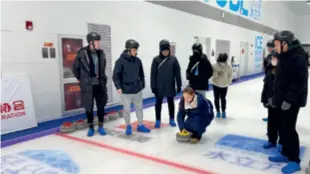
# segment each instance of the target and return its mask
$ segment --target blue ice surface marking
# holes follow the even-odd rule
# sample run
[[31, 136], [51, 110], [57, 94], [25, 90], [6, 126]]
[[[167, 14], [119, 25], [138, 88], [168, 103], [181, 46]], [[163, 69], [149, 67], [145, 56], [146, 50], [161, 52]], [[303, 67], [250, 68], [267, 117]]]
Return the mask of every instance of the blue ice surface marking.
[[18, 154], [34, 160], [37, 161], [41, 162], [52, 167], [66, 172], [72, 174], [76, 174], [80, 172], [80, 168], [71, 158], [68, 154], [62, 151], [52, 150], [25, 150], [27, 151], [19, 152]]
[[[276, 148], [267, 149], [263, 149], [262, 146], [267, 142], [266, 140], [249, 137], [239, 135], [227, 134], [216, 143], [217, 146], [224, 146], [237, 149], [249, 151], [253, 152], [260, 153], [268, 155], [275, 155], [279, 154], [278, 149]], [[306, 148], [303, 146], [301, 146], [300, 149], [300, 158], [302, 158], [304, 154]]]

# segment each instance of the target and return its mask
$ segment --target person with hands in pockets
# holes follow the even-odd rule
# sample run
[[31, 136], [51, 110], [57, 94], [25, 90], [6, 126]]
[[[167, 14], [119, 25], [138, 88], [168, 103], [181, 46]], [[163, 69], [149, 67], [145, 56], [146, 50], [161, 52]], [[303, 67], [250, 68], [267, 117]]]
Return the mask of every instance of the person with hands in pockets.
[[174, 119], [175, 117], [175, 111], [174, 98], [176, 94], [181, 92], [182, 81], [181, 78], [181, 72], [179, 63], [176, 57], [170, 55], [170, 42], [167, 40], [161, 40], [159, 43], [159, 55], [154, 58], [152, 63], [151, 70], [151, 75], [150, 79], [151, 83], [151, 88], [156, 98], [155, 110], [156, 116], [155, 128], [160, 128], [161, 124], [161, 113], [163, 98], [166, 97], [168, 102], [169, 118], [169, 124], [173, 127], [177, 126]]
[[143, 67], [141, 60], [137, 56], [137, 52], [139, 47], [139, 43], [132, 39], [128, 39], [125, 44], [125, 49], [115, 63], [113, 74], [113, 81], [118, 93], [121, 97], [124, 109], [123, 115], [127, 126], [126, 131], [127, 136], [132, 134], [132, 129], [130, 117], [131, 103], [135, 104], [136, 111], [136, 115], [138, 122], [137, 131], [147, 133], [151, 130], [143, 125], [143, 102], [142, 91], [145, 87], [145, 79]]

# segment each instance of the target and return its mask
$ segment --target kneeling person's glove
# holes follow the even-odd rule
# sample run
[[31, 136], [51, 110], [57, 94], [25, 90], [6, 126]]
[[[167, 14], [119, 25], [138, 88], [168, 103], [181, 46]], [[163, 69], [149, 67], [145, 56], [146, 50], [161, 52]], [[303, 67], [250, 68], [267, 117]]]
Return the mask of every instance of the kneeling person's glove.
[[281, 109], [285, 111], [290, 109], [291, 105], [292, 104], [290, 104], [285, 101], [284, 101], [281, 106]]

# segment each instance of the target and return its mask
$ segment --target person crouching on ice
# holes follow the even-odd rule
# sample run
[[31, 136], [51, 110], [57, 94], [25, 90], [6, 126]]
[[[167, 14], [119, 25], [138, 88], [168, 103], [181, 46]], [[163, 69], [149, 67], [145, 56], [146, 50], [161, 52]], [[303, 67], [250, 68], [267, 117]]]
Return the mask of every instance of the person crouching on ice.
[[211, 102], [203, 96], [201, 94], [197, 93], [190, 87], [186, 87], [183, 91], [183, 95], [180, 101], [179, 106], [179, 110], [177, 116], [177, 120], [180, 132], [178, 134], [182, 139], [182, 136], [189, 136], [190, 134], [189, 140], [191, 143], [195, 143], [199, 142], [202, 137], [202, 134], [206, 131], [207, 125], [208, 127], [214, 118], [213, 106]]

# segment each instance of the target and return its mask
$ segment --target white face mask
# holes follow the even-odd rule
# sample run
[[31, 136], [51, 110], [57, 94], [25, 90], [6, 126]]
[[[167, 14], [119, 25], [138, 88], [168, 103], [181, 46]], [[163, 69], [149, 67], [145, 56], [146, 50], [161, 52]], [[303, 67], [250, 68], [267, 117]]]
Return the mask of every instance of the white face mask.
[[276, 66], [278, 62], [277, 60], [271, 60], [271, 64], [274, 66]]

